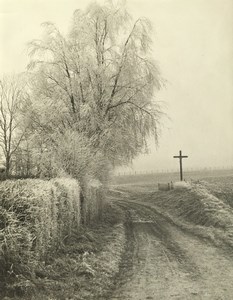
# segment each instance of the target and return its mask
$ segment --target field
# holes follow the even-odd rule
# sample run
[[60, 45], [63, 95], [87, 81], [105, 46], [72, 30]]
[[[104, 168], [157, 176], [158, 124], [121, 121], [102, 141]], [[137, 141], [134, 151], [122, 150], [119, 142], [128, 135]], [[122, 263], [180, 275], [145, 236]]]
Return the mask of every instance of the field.
[[[174, 182], [179, 181], [179, 173], [177, 172], [171, 173], [156, 173], [144, 174], [126, 175], [114, 176], [112, 180], [112, 184], [132, 184], [136, 185], [141, 184], [156, 184], [161, 183]], [[233, 169], [223, 170], [208, 170], [194, 171], [184, 172], [184, 180], [190, 181], [191, 180], [205, 180], [211, 183], [215, 183], [216, 181], [221, 182], [232, 182], [233, 174]]]
[[[179, 181], [179, 173], [152, 173], [150, 174], [122, 175], [112, 177], [111, 183], [113, 187], [119, 185], [121, 189], [125, 189], [134, 191], [138, 191], [142, 190], [147, 191], [154, 191], [158, 189], [158, 183], [166, 183], [175, 182]], [[217, 196], [221, 196], [227, 198], [226, 193], [231, 195], [231, 192], [233, 188], [233, 168], [228, 170], [205, 170], [189, 172], [185, 172], [184, 176], [184, 180], [190, 182], [195, 182], [200, 181], [205, 182], [206, 187], [212, 192]]]

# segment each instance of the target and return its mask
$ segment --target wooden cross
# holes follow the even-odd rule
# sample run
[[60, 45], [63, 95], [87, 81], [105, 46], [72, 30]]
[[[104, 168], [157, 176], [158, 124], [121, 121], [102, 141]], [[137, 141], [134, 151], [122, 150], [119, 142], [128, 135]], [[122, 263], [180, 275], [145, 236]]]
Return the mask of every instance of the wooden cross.
[[179, 156], [173, 156], [173, 158], [179, 158], [180, 168], [180, 180], [183, 181], [183, 177], [182, 162], [183, 157], [184, 158], [188, 158], [188, 156], [182, 156], [182, 152], [180, 149], [179, 154]]

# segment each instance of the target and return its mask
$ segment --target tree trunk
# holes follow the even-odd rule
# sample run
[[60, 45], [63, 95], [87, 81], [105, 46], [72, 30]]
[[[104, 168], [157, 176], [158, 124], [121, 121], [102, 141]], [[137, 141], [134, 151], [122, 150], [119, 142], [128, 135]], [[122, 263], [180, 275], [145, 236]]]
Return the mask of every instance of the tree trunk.
[[10, 172], [10, 170], [11, 158], [9, 154], [7, 154], [6, 157], [6, 171], [5, 169], [6, 178], [9, 178]]

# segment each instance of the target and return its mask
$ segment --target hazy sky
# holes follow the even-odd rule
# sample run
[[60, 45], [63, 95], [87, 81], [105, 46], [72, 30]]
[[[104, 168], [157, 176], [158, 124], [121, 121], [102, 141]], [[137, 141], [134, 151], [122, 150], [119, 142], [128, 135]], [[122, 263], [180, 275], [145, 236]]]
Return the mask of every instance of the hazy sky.
[[[127, 0], [128, 11], [136, 18], [140, 16], [149, 18], [154, 26], [154, 56], [160, 66], [163, 76], [167, 81], [167, 87], [156, 95], [156, 99], [166, 103], [166, 111], [170, 119], [164, 119], [160, 147], [156, 149], [151, 141], [151, 154], [143, 155], [134, 161], [133, 168], [137, 170], [171, 169], [178, 168], [178, 162], [172, 158], [180, 149], [190, 157], [185, 162], [185, 167], [216, 166], [233, 166], [233, 0]], [[32, 39], [40, 37], [42, 31], [40, 24], [45, 21], [54, 22], [63, 32], [67, 30], [73, 11], [79, 8], [85, 8], [89, 1], [75, 0], [0, 0], [0, 74], [23, 71], [27, 63], [26, 48], [26, 43]]]

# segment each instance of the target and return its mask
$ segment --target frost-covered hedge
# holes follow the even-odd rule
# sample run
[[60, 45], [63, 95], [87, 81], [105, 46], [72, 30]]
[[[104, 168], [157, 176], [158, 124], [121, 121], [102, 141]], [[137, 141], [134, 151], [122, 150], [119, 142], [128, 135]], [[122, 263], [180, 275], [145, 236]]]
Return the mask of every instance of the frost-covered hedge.
[[71, 233], [72, 229], [77, 229], [80, 225], [80, 190], [78, 182], [73, 179], [60, 179], [48, 181], [32, 179], [28, 180], [21, 180], [0, 182], [0, 281], [8, 276], [32, 271], [38, 261], [42, 261], [46, 259], [47, 255], [52, 253], [57, 250], [65, 238]]
[[82, 211], [83, 223], [86, 224], [90, 224], [94, 222], [98, 221], [102, 219], [103, 210], [105, 202], [105, 188], [100, 181], [92, 179], [88, 179], [90, 180], [86, 180], [83, 190], [84, 201], [82, 205]]

